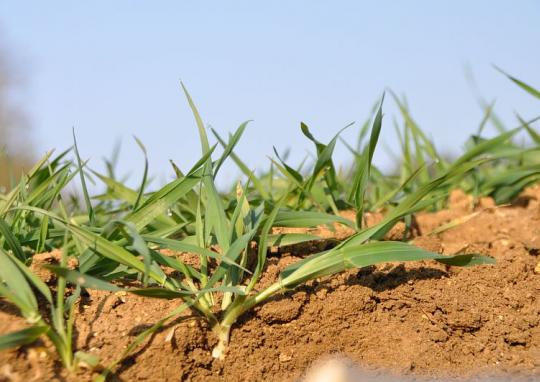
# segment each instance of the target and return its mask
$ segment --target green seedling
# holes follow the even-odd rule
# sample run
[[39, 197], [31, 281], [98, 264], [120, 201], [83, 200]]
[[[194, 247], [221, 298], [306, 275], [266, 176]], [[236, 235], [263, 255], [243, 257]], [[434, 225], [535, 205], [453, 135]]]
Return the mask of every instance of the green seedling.
[[[404, 242], [384, 242], [384, 237], [398, 221], [409, 221], [417, 211], [443, 209], [451, 190], [460, 188], [476, 197], [491, 196], [499, 203], [509, 203], [527, 186], [540, 180], [540, 136], [533, 126], [537, 119], [526, 120], [518, 116], [519, 126], [510, 130], [496, 118], [494, 104], [488, 105], [479, 127], [466, 143], [463, 154], [456, 158], [444, 157], [413, 118], [405, 101], [390, 93], [404, 122], [395, 124], [401, 150], [393, 150], [397, 170], [387, 175], [372, 162], [382, 125], [382, 100], [373, 108], [373, 116], [360, 129], [357, 145], [343, 142], [353, 157], [352, 165], [344, 170], [337, 166], [332, 157], [340, 138], [338, 133], [327, 144], [317, 140], [306, 124], [301, 124], [301, 132], [315, 146], [315, 156], [306, 158], [299, 166], [288, 165], [286, 156], [277, 151], [266, 171], [256, 171], [243, 162], [235, 150], [249, 123], [244, 123], [232, 134], [224, 138], [212, 130], [218, 144], [210, 146], [206, 129], [191, 97], [184, 88], [200, 137], [202, 156], [187, 172], [171, 161], [175, 179], [151, 192], [146, 149], [140, 140], [135, 139], [144, 156], [144, 171], [137, 188], [130, 188], [116, 171], [117, 151], [106, 165], [105, 175], [88, 169], [75, 144], [73, 148], [74, 160], [66, 160], [69, 150], [53, 158], [50, 152], [8, 191], [0, 193], [0, 295], [16, 306], [29, 324], [28, 328], [0, 337], [0, 347], [21, 346], [45, 335], [53, 342], [64, 365], [73, 370], [79, 361], [94, 362], [87, 354], [74, 351], [72, 343], [74, 307], [81, 289], [123, 290], [141, 296], [182, 301], [177, 308], [167, 313], [152, 327], [144, 331], [107, 370], [111, 370], [150, 335], [187, 309], [193, 310], [206, 320], [219, 341], [213, 352], [215, 358], [224, 358], [227, 351], [231, 330], [241, 317], [254, 307], [312, 280], [347, 270], [385, 262], [433, 260], [457, 266], [493, 263], [491, 258], [469, 254], [448, 256], [427, 252]], [[324, 225], [332, 230], [338, 224], [349, 227], [352, 235], [341, 242], [333, 241], [326, 250], [309, 256], [283, 270], [276, 282], [263, 288], [260, 283], [266, 268], [268, 251], [274, 247], [282, 247], [321, 239], [308, 233], [285, 233], [281, 228], [308, 228]], [[29, 270], [34, 253], [63, 248], [60, 264], [48, 268], [57, 275], [55, 293]], [[219, 191], [215, 182], [224, 163], [231, 158], [244, 177], [226, 192]], [[69, 205], [63, 202], [69, 184], [78, 175], [80, 192]], [[367, 226], [364, 219], [366, 211], [381, 211], [385, 217], [377, 225]], [[106, 191], [92, 198], [87, 185], [96, 180], [104, 184]], [[511, 76], [513, 82], [536, 98], [538, 91]], [[533, 143], [527, 146], [518, 143], [516, 136], [525, 132]], [[195, 265], [183, 261], [182, 253], [195, 254], [199, 260]], [[77, 257], [79, 267], [72, 269], [67, 267], [68, 256]], [[343, 218], [342, 210], [354, 210], [355, 221]], [[497, 134], [489, 139], [484, 135], [494, 127]], [[38, 307], [38, 301], [50, 311], [46, 316]], [[454, 221], [440, 231], [451, 228], [464, 221]]]
[[[64, 244], [59, 266], [66, 268], [69, 254], [64, 230], [58, 230], [46, 217], [40, 221], [26, 211], [20, 210], [21, 206], [33, 206], [29, 208], [52, 208], [57, 207], [62, 211], [60, 192], [65, 185], [77, 174], [78, 170], [71, 173], [71, 164], [63, 165], [59, 163], [65, 153], [50, 161], [50, 152], [20, 181], [20, 185], [3, 198], [0, 208], [0, 295], [19, 309], [29, 326], [19, 331], [0, 336], [0, 350], [28, 344], [45, 335], [52, 342], [63, 365], [69, 370], [74, 370], [80, 361], [93, 366], [98, 362], [95, 357], [83, 352], [74, 352], [72, 341], [75, 306], [80, 294], [80, 286], [69, 291], [65, 277], [58, 277], [53, 293], [49, 287], [28, 268], [32, 261], [32, 253], [50, 248], [60, 241]], [[42, 316], [38, 301], [49, 311], [48, 315]]]
[[[227, 351], [231, 329], [241, 316], [257, 305], [263, 303], [277, 294], [293, 289], [311, 280], [353, 268], [360, 268], [384, 262], [401, 261], [436, 260], [450, 265], [466, 265], [492, 263], [492, 258], [473, 255], [446, 256], [425, 251], [406, 243], [379, 241], [396, 222], [433, 201], [433, 195], [445, 184], [469, 171], [476, 163], [459, 165], [407, 197], [376, 226], [360, 228], [357, 233], [332, 249], [312, 255], [286, 268], [275, 283], [263, 289], [259, 289], [259, 282], [265, 270], [268, 248], [277, 242], [290, 244], [318, 238], [308, 235], [272, 235], [273, 227], [304, 227], [340, 223], [355, 227], [354, 223], [338, 216], [319, 211], [306, 211], [292, 210], [284, 207], [285, 196], [275, 202], [252, 203], [246, 192], [250, 183], [237, 185], [232, 209], [228, 210], [216, 188], [214, 179], [224, 158], [230, 154], [240, 135], [237, 131], [225, 147], [229, 147], [217, 161], [212, 161], [212, 153], [201, 118], [190, 96], [185, 92], [199, 130], [203, 157], [188, 175], [165, 186], [159, 191], [151, 195], [114, 227], [104, 230], [99, 234], [63, 220], [44, 211], [33, 210], [49, 217], [65, 227], [75, 239], [92, 252], [84, 258], [94, 259], [94, 267], [81, 266], [85, 274], [62, 269], [63, 275], [83, 287], [99, 287], [91, 271], [100, 268], [95, 266], [103, 259], [119, 264], [125, 274], [137, 274], [144, 287], [129, 292], [150, 297], [182, 300], [182, 307], [190, 307], [206, 319], [219, 341], [212, 354], [217, 358], [224, 358]], [[172, 239], [157, 235], [154, 225], [158, 217], [191, 192], [196, 192], [197, 200], [193, 233], [180, 239]], [[324, 162], [315, 167], [310, 178], [302, 182], [303, 192], [311, 187], [327, 162], [331, 153], [323, 154], [329, 145], [318, 144], [320, 148], [319, 161]], [[199, 266], [188, 266], [179, 258], [164, 255], [158, 250], [165, 248], [180, 252], [190, 252], [199, 255]], [[365, 162], [370, 162], [380, 127], [382, 112], [379, 110]], [[176, 269], [181, 276], [171, 277], [160, 270], [163, 265]], [[111, 278], [111, 274], [118, 274], [118, 268], [100, 276]], [[182, 190], [169, 197], [176, 190]]]

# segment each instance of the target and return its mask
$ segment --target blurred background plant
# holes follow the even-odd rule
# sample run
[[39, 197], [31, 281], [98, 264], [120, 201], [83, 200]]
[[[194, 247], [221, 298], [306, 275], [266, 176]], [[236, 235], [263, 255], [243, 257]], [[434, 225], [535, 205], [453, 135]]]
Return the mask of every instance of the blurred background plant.
[[28, 170], [34, 160], [33, 149], [31, 142], [30, 131], [30, 124], [24, 108], [16, 102], [16, 94], [24, 84], [24, 79], [17, 70], [11, 58], [9, 50], [0, 38], [0, 187], [8, 189], [15, 184], [24, 170]]

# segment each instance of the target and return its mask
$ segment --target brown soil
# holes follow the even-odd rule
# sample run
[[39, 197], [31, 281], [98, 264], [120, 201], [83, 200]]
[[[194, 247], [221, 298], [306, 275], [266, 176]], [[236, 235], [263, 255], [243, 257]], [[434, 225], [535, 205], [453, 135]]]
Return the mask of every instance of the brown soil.
[[[140, 350], [123, 362], [111, 381], [299, 381], [312, 363], [330, 354], [342, 356], [370, 370], [386, 370], [396, 375], [467, 378], [480, 375], [511, 375], [529, 380], [540, 380], [540, 269], [535, 269], [540, 260], [540, 187], [528, 189], [512, 206], [493, 208], [492, 199], [482, 199], [473, 211], [471, 199], [459, 192], [453, 192], [449, 210], [418, 214], [414, 243], [430, 250], [450, 254], [461, 252], [486, 254], [497, 258], [497, 265], [466, 268], [447, 267], [434, 262], [391, 264], [348, 272], [319, 280], [277, 297], [244, 316], [232, 331], [231, 345], [225, 361], [214, 360], [210, 353], [216, 341], [205, 323], [196, 317], [187, 315], [168, 325]], [[114, 360], [137, 335], [175, 307], [177, 302], [145, 299], [131, 295], [91, 291], [79, 306], [76, 322], [76, 347], [99, 356], [105, 365]], [[67, 375], [58, 364], [50, 344], [39, 343], [22, 349], [0, 353], [0, 381], [46, 381], [55, 380], [82, 381], [91, 379], [92, 371], [82, 370], [76, 375]], [[297, 250], [271, 257], [262, 284], [273, 282], [282, 268], [301, 258]], [[0, 334], [24, 327], [24, 322], [10, 305], [0, 299]], [[461, 221], [459, 225], [436, 235], [427, 234], [450, 221]], [[400, 236], [399, 227], [391, 235]]]

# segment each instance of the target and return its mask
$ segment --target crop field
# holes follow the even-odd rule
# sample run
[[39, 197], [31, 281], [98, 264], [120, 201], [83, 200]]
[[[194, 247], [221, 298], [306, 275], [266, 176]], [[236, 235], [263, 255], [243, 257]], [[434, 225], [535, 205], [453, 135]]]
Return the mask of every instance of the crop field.
[[[0, 195], [0, 381], [181, 381], [318, 381], [316, 365], [330, 358], [377, 373], [418, 378], [443, 378], [510, 377], [534, 380], [540, 376], [540, 135], [534, 127], [537, 119], [525, 120], [516, 114], [516, 126], [503, 126], [489, 106], [457, 158], [444, 157], [415, 121], [405, 101], [388, 91], [377, 103], [368, 122], [347, 128], [359, 130], [356, 144], [340, 140], [340, 131], [328, 142], [322, 142], [302, 123], [302, 134], [313, 144], [313, 155], [295, 167], [276, 148], [266, 169], [250, 169], [236, 151], [248, 122], [226, 137], [206, 127], [194, 101], [182, 85], [200, 137], [201, 156], [189, 164], [171, 163], [172, 181], [157, 189], [151, 187], [144, 143], [136, 139], [147, 164], [140, 171], [139, 186], [131, 188], [115, 175], [115, 158], [108, 161], [105, 173], [97, 173], [79, 150], [74, 133], [72, 148], [61, 153], [50, 151]], [[396, 169], [385, 174], [372, 163], [381, 129], [395, 130], [400, 145], [394, 149]], [[227, 191], [218, 190], [215, 180], [225, 162], [234, 164], [243, 176]], [[342, 169], [333, 162], [333, 155], [338, 141], [350, 152], [350, 165]], [[396, 103], [402, 118], [394, 125], [382, 115], [386, 103]], [[502, 72], [524, 92], [540, 101], [539, 90]], [[94, 195], [90, 183], [99, 185], [104, 191]]]

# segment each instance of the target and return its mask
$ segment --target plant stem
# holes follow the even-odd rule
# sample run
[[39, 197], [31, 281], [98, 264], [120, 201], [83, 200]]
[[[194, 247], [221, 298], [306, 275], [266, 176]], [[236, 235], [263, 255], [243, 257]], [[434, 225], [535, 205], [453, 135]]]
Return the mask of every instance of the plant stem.
[[228, 347], [231, 327], [241, 315], [256, 305], [262, 302], [274, 294], [280, 292], [283, 288], [281, 283], [279, 282], [273, 284], [256, 295], [249, 298], [235, 306], [231, 306], [231, 310], [228, 311], [222, 321], [212, 329], [218, 337], [218, 343], [212, 352], [212, 357], [219, 359], [224, 359], [226, 351]]
[[212, 357], [218, 359], [223, 360], [225, 357], [229, 342], [231, 326], [227, 326], [222, 324], [220, 324], [213, 328], [214, 333], [218, 336], [218, 343], [212, 351]]
[[278, 292], [283, 289], [280, 282], [276, 282], [256, 295], [251, 297], [247, 299], [242, 303], [230, 310], [226, 315], [222, 321], [221, 325], [227, 326], [231, 326], [242, 314], [256, 305], [262, 302], [274, 294]]

